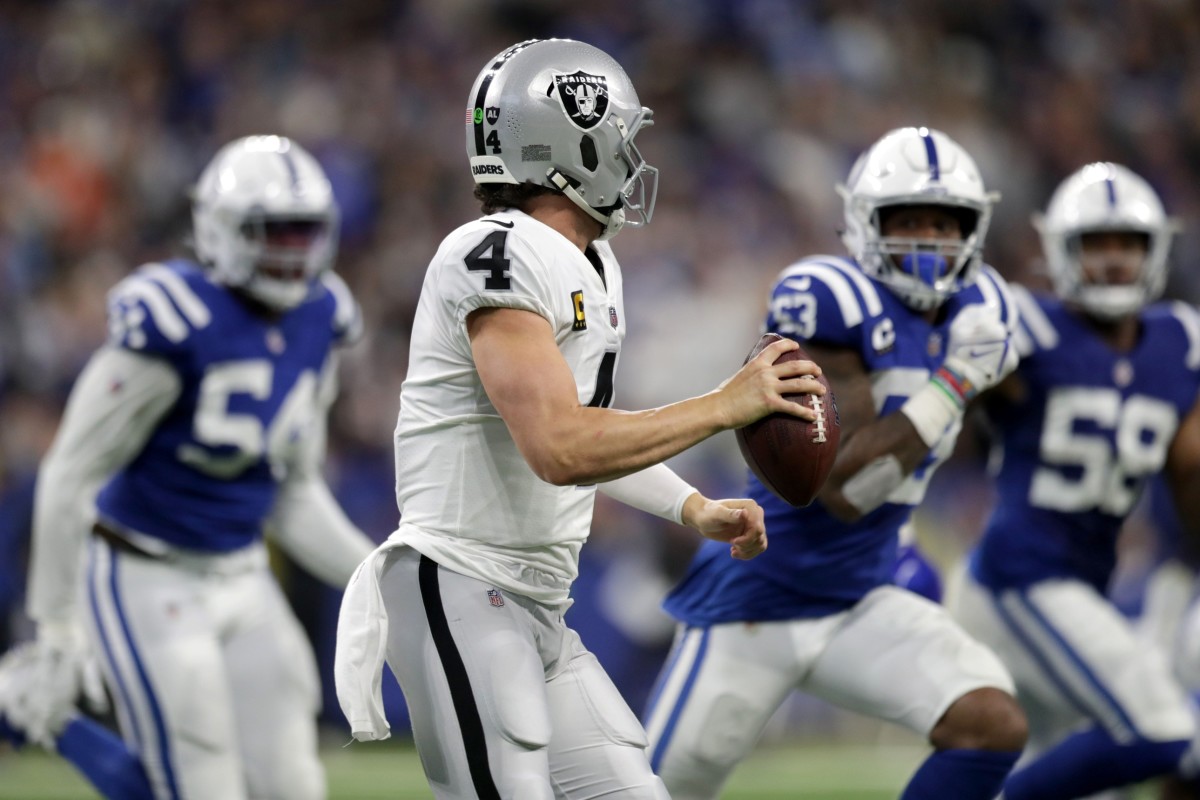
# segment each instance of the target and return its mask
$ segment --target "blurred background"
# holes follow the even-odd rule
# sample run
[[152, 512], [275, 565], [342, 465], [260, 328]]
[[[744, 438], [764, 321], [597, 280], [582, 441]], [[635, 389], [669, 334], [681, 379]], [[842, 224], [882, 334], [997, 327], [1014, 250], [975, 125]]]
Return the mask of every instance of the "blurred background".
[[[21, 609], [34, 477], [74, 378], [105, 335], [105, 292], [143, 262], [187, 254], [188, 186], [223, 142], [250, 133], [293, 136], [319, 158], [333, 182], [343, 212], [339, 269], [363, 306], [368, 336], [345, 357], [341, 397], [333, 411], [328, 477], [353, 520], [379, 541], [396, 527], [391, 444], [413, 313], [424, 270], [442, 236], [478, 214], [464, 148], [463, 114], [472, 80], [491, 56], [518, 40], [554, 36], [577, 38], [605, 49], [624, 65], [657, 123], [637, 141], [648, 161], [662, 170], [655, 221], [614, 240], [625, 270], [628, 335], [617, 378], [617, 407], [646, 408], [707, 391], [733, 372], [759, 334], [767, 287], [782, 267], [810, 253], [840, 253], [841, 204], [833, 189], [859, 152], [894, 126], [926, 125], [946, 131], [974, 155], [989, 187], [1002, 193], [984, 253], [1008, 279], [1043, 286], [1031, 217], [1061, 179], [1089, 160], [1118, 160], [1146, 177], [1187, 228], [1175, 245], [1169, 295], [1193, 302], [1200, 293], [1200, 4], [1188, 0], [827, 0], [640, 0], [636, 2], [297, 0], [115, 0], [18, 2], [0, 2], [0, 650], [30, 633]], [[639, 712], [670, 641], [671, 625], [657, 606], [696, 544], [689, 532], [602, 501], [569, 618]], [[918, 539], [943, 570], [974, 540], [990, 500], [980, 443], [968, 438], [936, 479], [919, 519]], [[347, 739], [329, 678], [338, 595], [282, 560], [279, 572], [316, 645], [327, 680], [325, 719], [333, 732]], [[744, 471], [731, 433], [673, 460], [676, 469], [712, 497], [740, 493]], [[783, 711], [774, 733], [860, 734], [874, 729], [800, 699]], [[1140, 520], [1133, 521], [1120, 583], [1134, 587], [1154, 547]], [[404, 729], [403, 701], [389, 684], [388, 708], [395, 728]]]

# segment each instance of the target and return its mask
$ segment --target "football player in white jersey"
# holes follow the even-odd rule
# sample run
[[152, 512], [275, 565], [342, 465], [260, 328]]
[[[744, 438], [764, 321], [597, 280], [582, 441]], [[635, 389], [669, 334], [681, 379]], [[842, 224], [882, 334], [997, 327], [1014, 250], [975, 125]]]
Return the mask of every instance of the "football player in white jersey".
[[1063, 180], [1037, 223], [1055, 294], [1035, 294], [1014, 286], [1021, 322], [1015, 339], [1023, 357], [1017, 371], [983, 398], [1001, 456], [996, 476], [997, 503], [950, 604], [964, 626], [994, 650], [1009, 666], [1031, 723], [1031, 748], [1005, 786], [1005, 799], [1074, 798], [1176, 772], [1195, 730], [1187, 698], [1160, 648], [1140, 636], [1105, 596], [1115, 566], [1118, 533], [1152, 475], [1164, 471], [1183, 520], [1200, 520], [1200, 313], [1183, 303], [1155, 302], [1166, 282], [1168, 252], [1174, 226], [1150, 184], [1122, 165], [1094, 162]]
[[580, 549], [589, 534], [596, 488], [632, 506], [687, 525], [722, 543], [727, 557], [753, 558], [767, 545], [760, 508], [752, 500], [708, 500], [659, 462], [708, 437], [779, 411], [811, 420], [810, 411], [782, 397], [790, 392], [823, 394], [813, 362], [772, 363], [794, 343], [775, 344], [709, 394], [647, 411], [613, 411], [614, 382], [625, 326], [621, 271], [608, 242], [622, 227], [646, 224], [654, 207], [657, 171], [641, 158], [634, 139], [652, 121], [623, 69], [603, 51], [573, 40], [523, 41], [489, 60], [469, 93], [466, 127], [468, 156], [485, 216], [447, 235], [430, 264], [419, 300], [395, 440], [400, 528], [357, 571], [341, 607], [335, 669], [339, 699], [358, 739], [386, 737], [378, 690], [384, 656], [404, 690], [425, 775], [438, 798], [666, 798], [665, 790], [648, 765], [644, 730], [599, 664], [564, 621]]
[[675, 799], [715, 798], [737, 763], [750, 753], [769, 718], [792, 691], [802, 691], [849, 709], [894, 722], [924, 736], [935, 748], [903, 790], [903, 800], [992, 800], [1022, 749], [1026, 733], [1024, 716], [1012, 695], [1012, 681], [996, 656], [966, 634], [939, 605], [895, 585], [907, 570], [897, 569], [897, 553], [931, 476], [952, 451], [968, 401], [1016, 366], [1010, 335], [1016, 318], [1005, 281], [981, 259], [993, 201], [970, 155], [941, 131], [909, 126], [886, 134], [859, 158], [843, 188], [848, 256], [817, 255], [785, 268], [771, 291], [766, 329], [803, 342], [833, 386], [842, 426], [840, 449], [826, 485], [811, 506], [794, 509], [751, 476], [749, 494], [762, 505], [773, 542], [769, 557], [749, 562], [724, 560], [705, 542], [664, 607], [681, 623], [672, 653], [662, 673], [646, 716], [653, 764]]
[[295, 142], [276, 136], [251, 136], [223, 146], [200, 176], [192, 202], [197, 261], [178, 259], [142, 266], [109, 293], [109, 343], [94, 355], [73, 389], [57, 436], [40, 469], [36, 499], [28, 609], [38, 626], [36, 639], [9, 660], [0, 681], [0, 714], [30, 740], [61, 749], [76, 725], [72, 707], [89, 652], [99, 659], [124, 737], [159, 800], [268, 797], [320, 800], [327, 793], [317, 750], [318, 675], [310, 645], [269, 568], [263, 537], [267, 531], [302, 565], [331, 585], [342, 586], [373, 545], [342, 513], [321, 475], [326, 412], [333, 398], [336, 349], [359, 335], [359, 312], [344, 283], [330, 270], [336, 252], [338, 211], [329, 182], [315, 159]]

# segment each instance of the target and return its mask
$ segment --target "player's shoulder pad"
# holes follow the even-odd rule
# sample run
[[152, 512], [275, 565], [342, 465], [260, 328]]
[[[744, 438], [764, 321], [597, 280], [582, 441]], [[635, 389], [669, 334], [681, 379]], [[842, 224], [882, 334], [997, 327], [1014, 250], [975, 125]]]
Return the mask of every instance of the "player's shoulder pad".
[[508, 211], [482, 217], [462, 225], [446, 237], [436, 257], [448, 273], [442, 287], [457, 294], [467, 291], [484, 295], [537, 293], [537, 288], [548, 282], [549, 266], [558, 250], [574, 247], [566, 239], [549, 227], [520, 212]]
[[363, 336], [363, 325], [361, 309], [344, 280], [334, 271], [325, 271], [320, 278], [320, 283], [333, 299], [333, 312], [331, 323], [334, 340], [337, 344], [349, 345], [358, 341]]
[[109, 342], [130, 350], [152, 354], [165, 355], [185, 349], [192, 335], [212, 323], [212, 313], [204, 299], [205, 289], [211, 287], [203, 271], [194, 264], [184, 261], [147, 263], [122, 280], [108, 292]]
[[981, 264], [974, 283], [984, 302], [999, 308], [1001, 320], [1011, 332], [1017, 328], [1019, 321], [1019, 308], [1016, 303], [1011, 286], [994, 268], [987, 264]]
[[780, 273], [771, 291], [771, 301], [768, 316], [768, 328], [800, 338], [839, 341], [843, 335], [884, 314], [885, 308], [877, 286], [848, 258], [830, 255], [819, 255], [806, 258], [787, 267]]
[[1184, 358], [1185, 367], [1192, 370], [1200, 370], [1200, 311], [1194, 306], [1178, 300], [1156, 303], [1147, 309], [1147, 315], [1158, 314], [1170, 318], [1173, 324], [1177, 324], [1181, 329], [1186, 342], [1186, 350]]
[[1018, 323], [1013, 331], [1013, 341], [1020, 356], [1025, 358], [1038, 351], [1049, 351], [1054, 349], [1060, 344], [1060, 337], [1051, 312], [1058, 303], [1057, 298], [1046, 294], [1036, 293], [1019, 284], [1008, 284], [1009, 294], [1017, 311]]

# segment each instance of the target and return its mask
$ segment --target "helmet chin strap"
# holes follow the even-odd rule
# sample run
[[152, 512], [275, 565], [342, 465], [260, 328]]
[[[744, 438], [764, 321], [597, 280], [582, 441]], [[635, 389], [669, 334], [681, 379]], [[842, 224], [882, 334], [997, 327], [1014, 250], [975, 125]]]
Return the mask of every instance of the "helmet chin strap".
[[566, 176], [555, 168], [550, 168], [547, 172], [547, 178], [566, 196], [592, 218], [601, 224], [605, 228], [597, 240], [604, 241], [613, 237], [621, 228], [625, 221], [624, 208], [619, 208], [606, 216], [589, 205], [574, 187]]

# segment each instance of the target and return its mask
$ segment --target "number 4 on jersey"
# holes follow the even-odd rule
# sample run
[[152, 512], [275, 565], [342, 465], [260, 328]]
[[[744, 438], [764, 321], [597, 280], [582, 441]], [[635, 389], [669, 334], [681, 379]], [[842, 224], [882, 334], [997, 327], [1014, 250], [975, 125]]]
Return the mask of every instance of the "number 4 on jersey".
[[505, 251], [508, 231], [499, 230], [488, 234], [481, 243], [468, 253], [464, 260], [469, 271], [480, 271], [488, 273], [484, 283], [484, 290], [506, 291], [511, 289], [511, 281], [508, 275], [510, 260], [506, 258]]
[[[463, 260], [469, 271], [480, 271], [488, 273], [484, 285], [485, 290], [496, 290], [503, 291], [511, 289], [511, 281], [508, 275], [510, 261], [505, 254], [508, 231], [500, 230], [489, 233], [482, 242], [469, 252]], [[595, 392], [588, 405], [592, 407], [609, 407], [613, 399], [614, 386], [613, 381], [616, 358], [616, 352], [607, 352], [602, 359], [598, 374]]]

